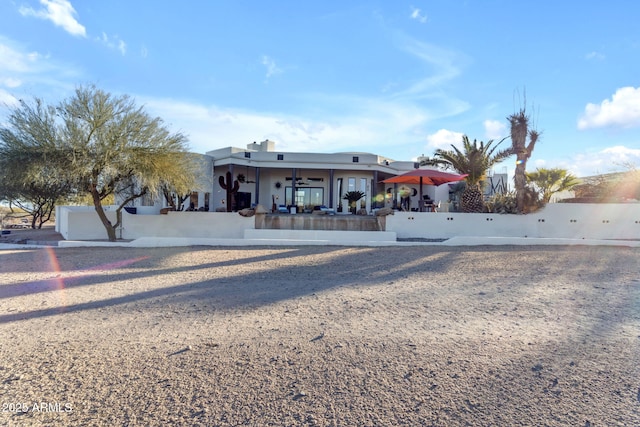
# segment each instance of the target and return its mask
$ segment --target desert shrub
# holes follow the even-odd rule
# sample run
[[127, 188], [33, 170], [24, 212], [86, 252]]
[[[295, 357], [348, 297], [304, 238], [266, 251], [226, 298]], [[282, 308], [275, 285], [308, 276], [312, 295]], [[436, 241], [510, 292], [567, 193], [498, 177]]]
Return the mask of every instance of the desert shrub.
[[[498, 193], [494, 195], [485, 202], [486, 210], [487, 213], [511, 214], [518, 214], [517, 206], [516, 191], [508, 191], [510, 192]], [[545, 205], [541, 200], [539, 193], [533, 188], [528, 185], [525, 189], [525, 194], [524, 198], [525, 208], [524, 213], [531, 213], [536, 211]]]

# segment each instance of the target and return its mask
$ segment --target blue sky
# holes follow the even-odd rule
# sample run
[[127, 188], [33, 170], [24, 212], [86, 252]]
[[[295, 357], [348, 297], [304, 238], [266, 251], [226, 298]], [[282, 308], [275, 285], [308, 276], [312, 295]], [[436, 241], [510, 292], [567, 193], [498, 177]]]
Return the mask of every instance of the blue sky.
[[[257, 1], [227, 0], [182, 2], [154, 1], [6, 0], [0, 3], [0, 105], [0, 121], [17, 99], [37, 96], [53, 104], [71, 95], [76, 85], [93, 84], [114, 94], [129, 94], [151, 114], [162, 117], [171, 130], [186, 133], [191, 150], [198, 152], [270, 139], [283, 151], [320, 152], [364, 151], [406, 161], [460, 142], [462, 133], [479, 140], [499, 139], [509, 134], [506, 117], [525, 105], [542, 136], [527, 167], [564, 167], [581, 177], [625, 169], [625, 163], [640, 167], [640, 32], [637, 28], [640, 5], [636, 0], [593, 2], [466, 0], [402, 1]], [[513, 157], [495, 170], [513, 172]]]

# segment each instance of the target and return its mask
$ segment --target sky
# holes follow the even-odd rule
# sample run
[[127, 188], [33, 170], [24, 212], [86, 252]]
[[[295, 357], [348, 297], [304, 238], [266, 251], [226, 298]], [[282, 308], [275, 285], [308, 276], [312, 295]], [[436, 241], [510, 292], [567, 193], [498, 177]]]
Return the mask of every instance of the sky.
[[[640, 4], [637, 0], [612, 0], [605, 2], [565, 2], [554, 0], [460, 0], [402, 1], [372, 0], [274, 1], [224, 0], [180, 2], [135, 0], [84, 1], [76, 0], [0, 0], [0, 125], [19, 100], [37, 97], [53, 105], [71, 96], [78, 86], [92, 84], [115, 95], [129, 95], [151, 115], [161, 117], [169, 130], [187, 135], [190, 150], [201, 153], [228, 146], [241, 147], [270, 138], [278, 151], [333, 153], [340, 152], [368, 152], [398, 160], [409, 160], [460, 144], [463, 134], [472, 139], [499, 141], [510, 133], [507, 117], [525, 107], [534, 129], [542, 133], [526, 169], [562, 167], [581, 177], [640, 167], [640, 33], [637, 26]], [[515, 156], [500, 164], [494, 172], [514, 172]], [[511, 140], [506, 140], [498, 147], [508, 148]]]

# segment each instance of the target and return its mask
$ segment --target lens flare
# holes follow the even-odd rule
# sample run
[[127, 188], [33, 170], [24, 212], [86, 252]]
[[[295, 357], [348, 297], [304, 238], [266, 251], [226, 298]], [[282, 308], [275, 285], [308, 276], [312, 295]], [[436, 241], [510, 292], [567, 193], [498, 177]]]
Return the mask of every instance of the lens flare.
[[47, 255], [50, 268], [52, 272], [56, 273], [56, 277], [50, 280], [50, 290], [59, 291], [55, 294], [59, 297], [59, 301], [60, 310], [63, 311], [67, 305], [67, 298], [65, 289], [64, 285], [64, 281], [62, 277], [59, 263], [55, 251], [52, 247], [46, 247], [44, 250]]
[[55, 273], [55, 277], [46, 281], [41, 283], [41, 287], [37, 287], [37, 289], [31, 289], [31, 292], [36, 292], [59, 291], [54, 293], [58, 296], [59, 309], [63, 312], [68, 305], [67, 296], [67, 286], [65, 286], [65, 280], [75, 279], [92, 275], [97, 271], [107, 270], [111, 270], [124, 267], [149, 258], [148, 256], [144, 256], [103, 264], [86, 269], [66, 272], [62, 272], [58, 258], [53, 247], [46, 247], [44, 250], [47, 256], [48, 262], [51, 272]]

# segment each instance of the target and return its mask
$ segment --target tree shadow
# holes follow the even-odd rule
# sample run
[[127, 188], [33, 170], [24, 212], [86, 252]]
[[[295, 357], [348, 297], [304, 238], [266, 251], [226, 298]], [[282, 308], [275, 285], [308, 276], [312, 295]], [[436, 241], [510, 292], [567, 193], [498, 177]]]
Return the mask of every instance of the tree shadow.
[[[388, 282], [413, 274], [417, 271], [440, 270], [447, 267], [440, 261], [448, 252], [433, 248], [412, 252], [400, 266], [394, 261], [386, 261], [381, 256], [390, 249], [327, 247], [272, 248], [268, 255], [252, 256], [250, 251], [244, 251], [248, 256], [218, 262], [163, 268], [161, 259], [153, 259], [154, 249], [145, 252], [150, 259], [144, 259], [139, 262], [150, 267], [147, 271], [81, 270], [77, 276], [59, 277], [38, 281], [7, 284], [0, 287], [0, 298], [4, 299], [46, 292], [64, 292], [75, 288], [156, 277], [161, 281], [161, 276], [192, 273], [201, 274], [210, 269], [227, 269], [252, 263], [260, 265], [285, 259], [289, 261], [288, 265], [267, 270], [250, 271], [241, 274], [200, 280], [173, 285], [102, 300], [90, 301], [64, 306], [0, 315], [0, 323], [42, 317], [144, 301], [154, 301], [152, 305], [164, 304], [159, 297], [171, 296], [171, 305], [181, 304], [185, 305], [210, 299], [215, 300], [218, 309], [265, 305], [284, 299], [292, 298], [340, 286], [365, 286]], [[118, 251], [119, 259], [111, 261], [116, 264], [141, 254], [141, 251]], [[310, 264], [307, 258], [318, 254], [331, 259], [319, 264]], [[435, 255], [439, 258], [437, 263], [430, 262], [429, 257]], [[207, 249], [211, 251], [229, 251], [229, 249]], [[135, 264], [136, 270], [142, 266]], [[394, 247], [393, 251], [402, 251]], [[292, 269], [297, 270], [292, 276]]]

